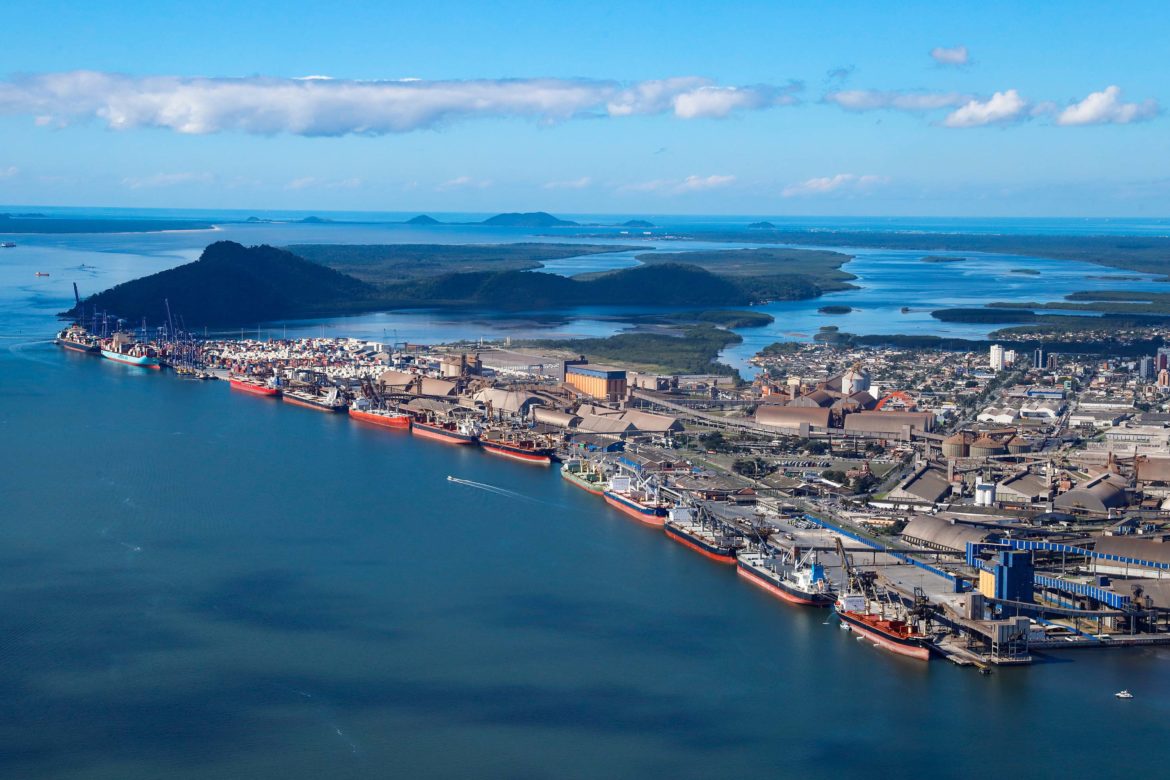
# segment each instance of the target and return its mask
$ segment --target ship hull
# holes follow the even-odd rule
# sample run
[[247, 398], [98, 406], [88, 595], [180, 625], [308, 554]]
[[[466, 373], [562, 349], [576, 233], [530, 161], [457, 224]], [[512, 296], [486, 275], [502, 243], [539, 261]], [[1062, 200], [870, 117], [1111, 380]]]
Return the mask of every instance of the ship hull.
[[485, 451], [491, 454], [512, 459], [517, 461], [534, 465], [549, 466], [552, 462], [552, 455], [551, 451], [544, 449], [528, 450], [499, 443], [480, 439], [480, 445]]
[[773, 595], [791, 604], [823, 608], [828, 607], [833, 603], [833, 597], [827, 595], [821, 596], [802, 592], [781, 581], [772, 578], [748, 565], [741, 559], [737, 568], [738, 574], [750, 583]]
[[156, 370], [161, 370], [161, 365], [158, 359], [153, 357], [138, 357], [126, 355], [109, 350], [101, 349], [101, 356], [112, 361], [128, 365]]
[[346, 411], [346, 406], [342, 405], [331, 405], [321, 401], [316, 401], [294, 397], [287, 394], [283, 394], [282, 398], [284, 402], [310, 409], [327, 413], [340, 413]]
[[570, 471], [562, 469], [561, 473], [562, 477], [575, 486], [593, 495], [600, 496], [604, 496], [604, 490], [599, 483], [591, 483]]
[[709, 543], [679, 527], [666, 522], [664, 529], [667, 537], [703, 555], [709, 559], [720, 563], [732, 565], [736, 564], [736, 556], [734, 550]]
[[381, 415], [350, 408], [349, 411], [349, 417], [358, 421], [380, 427], [398, 430], [408, 430], [411, 426], [411, 418], [407, 415]]
[[841, 620], [850, 626], [851, 630], [865, 637], [880, 647], [896, 654], [925, 661], [930, 659], [930, 648], [921, 640], [904, 638], [887, 632], [878, 627], [871, 624], [855, 613], [838, 611], [838, 615]]
[[236, 390], [260, 396], [271, 397], [279, 396], [281, 392], [279, 388], [275, 388], [230, 378], [229, 383], [230, 388]]
[[410, 428], [413, 435], [447, 444], [464, 446], [475, 444], [477, 440], [475, 436], [445, 429], [425, 423], [414, 422]]
[[661, 528], [665, 525], [666, 516], [665, 510], [659, 507], [647, 507], [610, 491], [606, 491], [602, 494], [609, 505], [626, 515], [646, 525]]
[[58, 345], [68, 350], [89, 354], [96, 354], [100, 352], [100, 348], [95, 346], [60, 338], [56, 340]]

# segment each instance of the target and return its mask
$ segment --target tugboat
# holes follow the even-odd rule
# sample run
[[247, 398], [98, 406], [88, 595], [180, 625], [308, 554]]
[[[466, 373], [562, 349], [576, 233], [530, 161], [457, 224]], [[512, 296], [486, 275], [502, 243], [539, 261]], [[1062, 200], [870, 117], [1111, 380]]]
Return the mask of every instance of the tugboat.
[[124, 364], [156, 370], [161, 369], [161, 363], [154, 347], [148, 344], [138, 342], [132, 334], [124, 332], [118, 332], [101, 343], [101, 353], [102, 357]]
[[606, 483], [604, 475], [598, 467], [588, 460], [580, 459], [574, 459], [563, 463], [561, 470], [561, 476], [570, 483], [594, 495], [603, 496]]
[[535, 465], [551, 465], [555, 453], [555, 449], [530, 434], [493, 431], [480, 437], [479, 442], [482, 448], [488, 453]]
[[645, 482], [635, 487], [630, 476], [615, 476], [610, 479], [608, 488], [603, 493], [605, 499], [608, 504], [624, 514], [645, 524], [660, 528], [664, 526], [669, 505], [659, 500], [657, 487]]
[[411, 426], [411, 416], [405, 413], [376, 407], [366, 398], [358, 398], [349, 407], [348, 414], [353, 419], [381, 427], [403, 430], [408, 430]]
[[91, 335], [85, 328], [78, 324], [74, 324], [56, 334], [55, 341], [58, 345], [71, 350], [91, 354], [100, 354], [101, 348], [98, 339]]
[[317, 395], [310, 391], [285, 389], [282, 396], [283, 401], [319, 411], [330, 413], [343, 413], [348, 409], [348, 405], [344, 400], [338, 387], [332, 387], [323, 395]]
[[669, 538], [719, 563], [735, 565], [738, 550], [741, 546], [741, 541], [738, 537], [726, 534], [718, 522], [706, 520], [701, 510], [697, 512], [689, 507], [677, 506], [670, 509], [664, 524], [664, 531]]
[[831, 582], [826, 576], [824, 567], [815, 560], [815, 551], [811, 551], [798, 560], [795, 550], [790, 556], [776, 557], [766, 544], [758, 550], [739, 554], [737, 572], [749, 582], [792, 604], [817, 607], [830, 607], [836, 599]]

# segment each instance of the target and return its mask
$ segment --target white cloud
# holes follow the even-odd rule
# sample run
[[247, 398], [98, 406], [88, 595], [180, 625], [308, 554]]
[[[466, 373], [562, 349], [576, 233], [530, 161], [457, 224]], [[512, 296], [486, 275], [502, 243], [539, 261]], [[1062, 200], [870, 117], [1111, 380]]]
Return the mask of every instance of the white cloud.
[[1014, 88], [1001, 92], [997, 92], [984, 102], [974, 98], [949, 114], [943, 121], [944, 126], [954, 128], [962, 128], [1011, 123], [1026, 117], [1028, 104]]
[[924, 112], [957, 106], [971, 99], [971, 96], [956, 92], [929, 92], [910, 90], [843, 90], [826, 94], [824, 100], [850, 111], [866, 111], [887, 109], [911, 112]]
[[453, 189], [462, 189], [467, 188], [484, 189], [492, 186], [492, 180], [478, 179], [464, 175], [453, 178], [438, 185], [435, 189], [442, 191]]
[[209, 173], [201, 173], [182, 172], [178, 173], [161, 173], [143, 177], [127, 177], [122, 180], [123, 184], [131, 189], [144, 189], [165, 187], [197, 183], [211, 183], [215, 177]]
[[1149, 99], [1141, 103], [1125, 103], [1121, 101], [1121, 89], [1114, 84], [1101, 91], [1092, 93], [1082, 100], [1070, 105], [1057, 115], [1056, 124], [1066, 126], [1101, 124], [1124, 124], [1143, 121], [1153, 118], [1159, 113], [1160, 109], [1156, 101]]
[[11, 165], [5, 168], [0, 168], [0, 179], [12, 178], [19, 173], [19, 168]]
[[706, 176], [690, 175], [683, 179], [661, 179], [625, 185], [618, 189], [622, 191], [643, 192], [657, 192], [674, 195], [719, 188], [733, 184], [736, 180], [735, 175], [712, 175]]
[[945, 66], [963, 66], [969, 64], [969, 53], [965, 44], [953, 47], [935, 47], [930, 51], [930, 55], [937, 64]]
[[562, 181], [551, 181], [544, 184], [542, 188], [551, 190], [560, 189], [584, 189], [591, 185], [592, 181], [591, 177], [584, 176], [577, 179]]
[[883, 176], [873, 175], [860, 175], [847, 173], [832, 176], [812, 178], [796, 184], [785, 187], [781, 194], [785, 198], [842, 192], [857, 193], [864, 192], [878, 185], [887, 183], [889, 179]]
[[0, 114], [35, 116], [38, 125], [61, 127], [91, 119], [115, 129], [158, 127], [192, 135], [231, 131], [265, 135], [284, 133], [311, 136], [399, 133], [438, 126], [461, 119], [493, 117], [522, 117], [548, 123], [580, 117], [668, 114], [684, 119], [717, 117], [795, 103], [799, 85], [722, 86], [702, 77], [681, 77], [628, 84], [590, 79], [488, 79], [457, 81], [391, 80], [361, 81], [311, 76], [296, 78], [215, 78], [162, 76], [140, 77], [92, 71], [76, 71], [16, 77], [0, 82]]

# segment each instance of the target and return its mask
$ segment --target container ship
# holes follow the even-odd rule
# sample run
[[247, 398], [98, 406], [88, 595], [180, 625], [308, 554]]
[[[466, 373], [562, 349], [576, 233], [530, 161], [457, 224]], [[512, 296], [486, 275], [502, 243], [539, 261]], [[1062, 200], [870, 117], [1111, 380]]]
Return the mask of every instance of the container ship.
[[564, 463], [561, 469], [561, 476], [572, 484], [594, 495], [603, 496], [606, 485], [605, 477], [599, 469], [587, 460], [573, 459]]
[[664, 524], [664, 531], [668, 537], [717, 562], [734, 565], [740, 544], [738, 538], [724, 534], [717, 524], [704, 521], [696, 516], [695, 509], [679, 506], [670, 509]]
[[413, 419], [411, 426], [411, 432], [415, 435], [453, 445], [473, 445], [478, 442], [479, 428], [473, 423], [466, 420], [450, 420], [440, 421], [433, 417], [420, 416]]
[[500, 435], [481, 436], [479, 442], [482, 448], [488, 453], [535, 465], [551, 465], [556, 450], [537, 438], [526, 434], [505, 433]]
[[285, 389], [282, 395], [283, 401], [327, 413], [344, 413], [349, 407], [342, 398], [339, 389], [333, 386], [325, 395], [320, 396], [304, 390], [293, 390]]
[[775, 557], [765, 548], [757, 551], [741, 553], [738, 558], [737, 573], [754, 585], [790, 603], [805, 606], [830, 607], [836, 599], [830, 580], [826, 577], [824, 566], [808, 558], [794, 562]]
[[57, 334], [55, 341], [58, 345], [71, 350], [91, 354], [99, 354], [101, 350], [98, 340], [86, 331], [84, 327], [75, 324], [63, 330]]
[[275, 379], [264, 380], [257, 377], [237, 376], [229, 376], [229, 382], [230, 388], [257, 395], [271, 397], [279, 397], [283, 391]]
[[602, 494], [609, 505], [642, 523], [656, 527], [663, 527], [669, 506], [658, 499], [656, 491], [634, 486], [629, 476], [615, 476], [610, 479], [608, 488]]
[[406, 413], [374, 407], [367, 398], [359, 398], [350, 405], [348, 412], [349, 416], [353, 419], [381, 427], [402, 430], [408, 430], [411, 426], [411, 417]]
[[862, 594], [847, 594], [839, 597], [836, 602], [835, 609], [841, 621], [853, 631], [870, 640], [875, 644], [897, 654], [921, 660], [929, 660], [931, 652], [930, 647], [931, 636], [918, 631], [915, 626], [904, 619], [886, 617], [883, 610], [875, 612], [871, 609], [869, 600]]
[[156, 350], [148, 344], [138, 342], [131, 333], [119, 332], [101, 343], [101, 357], [124, 364], [157, 370], [161, 369], [161, 363]]

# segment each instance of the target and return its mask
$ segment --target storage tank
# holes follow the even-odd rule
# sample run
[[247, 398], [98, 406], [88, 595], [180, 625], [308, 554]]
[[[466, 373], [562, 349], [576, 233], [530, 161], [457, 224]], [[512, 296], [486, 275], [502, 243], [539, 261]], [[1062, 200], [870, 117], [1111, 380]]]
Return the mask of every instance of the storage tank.
[[1009, 454], [1020, 454], [1032, 451], [1032, 442], [1024, 437], [1018, 436], [1013, 436], [1007, 443], [1006, 447]]
[[1002, 444], [989, 436], [983, 435], [975, 439], [970, 446], [970, 456], [977, 458], [987, 457], [1004, 454], [1004, 448]]
[[960, 432], [948, 437], [942, 442], [941, 449], [943, 456], [949, 458], [964, 458], [969, 456], [970, 452], [970, 439], [967, 434]]

